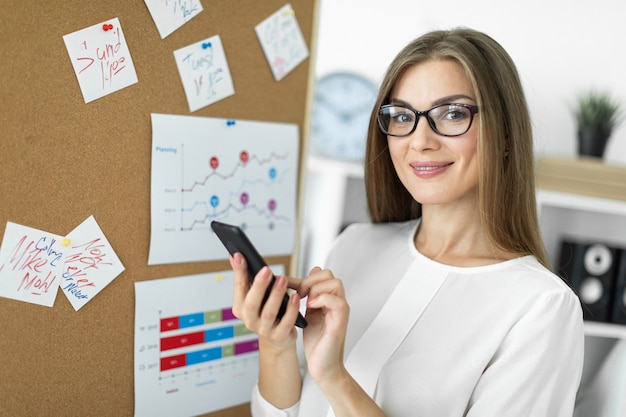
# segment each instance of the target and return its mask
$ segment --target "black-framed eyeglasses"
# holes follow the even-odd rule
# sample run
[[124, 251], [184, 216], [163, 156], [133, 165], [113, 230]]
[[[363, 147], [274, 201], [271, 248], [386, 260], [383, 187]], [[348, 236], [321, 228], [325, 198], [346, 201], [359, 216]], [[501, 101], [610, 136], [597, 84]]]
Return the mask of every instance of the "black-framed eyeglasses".
[[379, 126], [383, 133], [390, 136], [401, 137], [407, 136], [411, 134], [415, 131], [420, 116], [425, 116], [426, 120], [433, 131], [441, 136], [452, 137], [463, 135], [470, 129], [474, 116], [479, 110], [477, 106], [463, 103], [447, 103], [437, 105], [425, 111], [418, 111], [402, 105], [390, 104], [381, 106], [377, 117]]

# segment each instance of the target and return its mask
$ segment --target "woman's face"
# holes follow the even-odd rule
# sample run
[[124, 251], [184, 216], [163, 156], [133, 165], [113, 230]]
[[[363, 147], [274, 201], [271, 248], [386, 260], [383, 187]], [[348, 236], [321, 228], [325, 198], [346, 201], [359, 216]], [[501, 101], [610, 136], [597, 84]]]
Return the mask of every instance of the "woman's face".
[[[446, 206], [465, 205], [475, 205], [477, 201], [478, 172], [479, 166], [477, 151], [478, 124], [475, 120], [468, 131], [461, 136], [451, 137], [441, 136], [433, 131], [424, 116], [420, 116], [415, 130], [411, 135], [404, 137], [388, 136], [388, 145], [394, 167], [401, 181], [415, 200], [425, 208], [430, 205]], [[452, 60], [434, 60], [421, 63], [409, 68], [397, 82], [390, 96], [390, 104], [399, 104], [422, 112], [440, 103], [460, 103], [476, 105], [474, 91], [461, 66]]]

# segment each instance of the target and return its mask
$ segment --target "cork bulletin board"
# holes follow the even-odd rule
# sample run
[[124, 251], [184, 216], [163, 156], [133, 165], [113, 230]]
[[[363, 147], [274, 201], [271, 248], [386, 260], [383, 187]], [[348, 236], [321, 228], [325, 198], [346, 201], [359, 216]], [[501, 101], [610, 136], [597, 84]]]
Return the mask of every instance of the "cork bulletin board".
[[[51, 2], [4, 0], [0, 20], [0, 173], [0, 237], [9, 221], [63, 236], [87, 218], [93, 215], [126, 269], [80, 311], [75, 311], [60, 290], [52, 308], [0, 297], [0, 414], [10, 416], [132, 416], [134, 412], [134, 282], [229, 269], [227, 261], [193, 262], [148, 266], [150, 223], [151, 113], [291, 123], [299, 126], [300, 140], [304, 144], [311, 92], [317, 0], [299, 0], [290, 2], [311, 55], [279, 82], [273, 76], [253, 27], [288, 3], [283, 0], [202, 0], [203, 11], [167, 37], [162, 39], [144, 1], [101, 0], [96, 2], [65, 0]], [[139, 82], [85, 104], [62, 36], [112, 18], [120, 19]], [[190, 113], [172, 51], [213, 35], [221, 35], [236, 94]], [[249, 416], [248, 403], [208, 414], [214, 416]], [[268, 263], [283, 263], [288, 271], [295, 255], [268, 258]], [[301, 178], [304, 146], [300, 146]]]

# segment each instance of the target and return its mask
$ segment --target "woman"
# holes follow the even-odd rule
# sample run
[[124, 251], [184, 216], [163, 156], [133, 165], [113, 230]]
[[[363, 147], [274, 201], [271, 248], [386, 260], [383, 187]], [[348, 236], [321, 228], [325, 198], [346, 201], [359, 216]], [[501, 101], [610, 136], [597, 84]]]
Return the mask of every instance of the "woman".
[[[532, 139], [529, 116], [517, 70], [504, 49], [487, 35], [467, 29], [431, 32], [413, 41], [399, 53], [386, 72], [370, 121], [365, 167], [365, 181], [372, 224], [351, 225], [334, 243], [325, 269], [315, 268], [302, 280], [279, 276], [266, 304], [261, 308], [262, 298], [272, 274], [266, 269], [257, 274], [253, 285], [248, 285], [245, 261], [238, 253], [230, 259], [237, 279], [233, 312], [259, 335], [260, 375], [251, 403], [254, 416], [481, 416], [571, 416], [582, 369], [584, 336], [580, 303], [568, 286], [552, 273], [539, 235], [534, 193]], [[302, 333], [302, 378], [296, 345], [300, 340], [294, 326], [300, 300], [305, 297], [308, 326]], [[295, 289], [283, 319], [275, 320], [282, 296], [288, 287]]]

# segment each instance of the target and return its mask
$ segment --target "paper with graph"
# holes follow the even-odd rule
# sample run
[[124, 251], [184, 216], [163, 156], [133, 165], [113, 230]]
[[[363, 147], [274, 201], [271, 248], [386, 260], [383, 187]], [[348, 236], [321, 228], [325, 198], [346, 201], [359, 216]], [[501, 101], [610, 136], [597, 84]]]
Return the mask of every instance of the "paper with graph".
[[[135, 406], [135, 417], [187, 417], [201, 415], [243, 403], [249, 402], [252, 388], [258, 377], [258, 336], [249, 330], [231, 313], [234, 290], [234, 273], [228, 270], [209, 273], [135, 282], [135, 350], [134, 354]], [[284, 274], [284, 267], [280, 265], [270, 265], [274, 274]]]
[[228, 254], [211, 229], [210, 222], [216, 220], [241, 226], [262, 256], [286, 255], [293, 251], [295, 238], [299, 138], [298, 127], [294, 124], [188, 116], [152, 114], [151, 237], [148, 265], [225, 259]]

